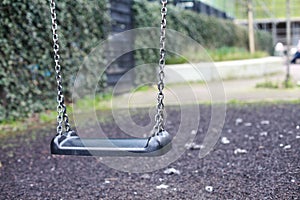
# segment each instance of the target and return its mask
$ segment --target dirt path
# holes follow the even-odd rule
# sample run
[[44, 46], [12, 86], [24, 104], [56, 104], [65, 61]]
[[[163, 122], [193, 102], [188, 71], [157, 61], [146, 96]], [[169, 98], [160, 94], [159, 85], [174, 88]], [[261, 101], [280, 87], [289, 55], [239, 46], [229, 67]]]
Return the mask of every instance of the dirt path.
[[[202, 159], [197, 158], [198, 150], [187, 150], [183, 156], [166, 168], [149, 173], [135, 174], [122, 172], [109, 168], [93, 157], [54, 157], [49, 154], [49, 142], [54, 133], [54, 129], [49, 130], [48, 128], [17, 137], [1, 141], [0, 168], [0, 199], [81, 199], [300, 199], [300, 105], [271, 105], [257, 106], [230, 107], [227, 111], [226, 123], [224, 127], [221, 139], [210, 154]], [[200, 107], [202, 115], [195, 142], [199, 142], [208, 126], [209, 118], [209, 107]], [[180, 174], [167, 174], [163, 171], [169, 168], [179, 170]], [[176, 114], [170, 115], [168, 120], [172, 121], [176, 116], [177, 111], [172, 111]]]

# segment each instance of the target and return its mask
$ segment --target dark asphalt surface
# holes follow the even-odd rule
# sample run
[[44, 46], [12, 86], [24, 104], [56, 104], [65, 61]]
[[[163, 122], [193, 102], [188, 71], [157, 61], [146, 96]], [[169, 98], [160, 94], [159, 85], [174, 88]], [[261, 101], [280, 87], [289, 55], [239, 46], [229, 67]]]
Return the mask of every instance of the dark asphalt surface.
[[[18, 137], [10, 137], [1, 141], [0, 168], [0, 199], [121, 199], [285, 199], [300, 199], [300, 106], [296, 104], [291, 105], [283, 104], [281, 105], [262, 105], [232, 106], [227, 109], [226, 122], [223, 129], [222, 136], [212, 152], [203, 159], [198, 158], [198, 150], [187, 150], [184, 155], [167, 167], [153, 172], [145, 173], [130, 173], [117, 171], [106, 166], [97, 159], [92, 157], [53, 156], [49, 155], [49, 143], [55, 131], [48, 128], [37, 131], [31, 131]], [[209, 122], [209, 107], [201, 106], [201, 119], [195, 142], [199, 144]], [[168, 121], [176, 121], [179, 114], [175, 109], [172, 114], [168, 116]], [[167, 174], [163, 171], [169, 168], [177, 169], [181, 174]], [[107, 125], [109, 129], [116, 130], [112, 125]]]

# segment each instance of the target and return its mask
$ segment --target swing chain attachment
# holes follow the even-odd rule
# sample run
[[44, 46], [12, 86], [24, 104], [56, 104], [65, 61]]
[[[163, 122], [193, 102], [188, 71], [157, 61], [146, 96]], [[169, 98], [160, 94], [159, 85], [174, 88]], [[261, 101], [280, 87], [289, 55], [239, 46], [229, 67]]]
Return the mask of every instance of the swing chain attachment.
[[165, 121], [164, 116], [164, 101], [163, 103], [164, 97], [163, 90], [165, 86], [164, 85], [164, 81], [165, 75], [164, 71], [165, 65], [165, 56], [166, 52], [165, 47], [165, 40], [167, 20], [166, 21], [167, 9], [167, 0], [161, 0], [162, 7], [161, 9], [161, 13], [162, 19], [161, 17], [160, 46], [160, 55], [159, 64], [158, 79], [158, 83], [157, 88], [158, 86], [158, 90], [157, 103], [158, 101], [157, 108], [157, 112], [155, 116], [155, 124], [153, 130], [153, 134], [156, 135], [161, 132], [164, 131], [164, 125]]
[[67, 111], [66, 106], [64, 102], [63, 88], [62, 84], [61, 67], [60, 62], [59, 47], [58, 34], [57, 32], [58, 28], [56, 14], [56, 7], [55, 0], [50, 0], [50, 6], [52, 23], [53, 43], [54, 58], [55, 64], [56, 79], [57, 85], [57, 104], [58, 102], [57, 109], [57, 133], [58, 135], [62, 135], [63, 131], [63, 123], [65, 126], [65, 131], [67, 132], [71, 131], [69, 120], [68, 116], [66, 112]]

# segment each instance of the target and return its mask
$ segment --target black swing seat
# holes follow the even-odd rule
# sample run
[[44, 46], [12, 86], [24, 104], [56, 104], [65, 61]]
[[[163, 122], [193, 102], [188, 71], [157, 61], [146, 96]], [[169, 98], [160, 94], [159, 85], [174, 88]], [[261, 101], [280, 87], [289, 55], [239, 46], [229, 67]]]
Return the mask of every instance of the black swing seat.
[[171, 137], [165, 130], [155, 135], [148, 138], [139, 138], [117, 139], [111, 139], [107, 138], [99, 139], [90, 139], [92, 138], [85, 139], [81, 139], [74, 131], [70, 131], [61, 135], [58, 135], [53, 138], [51, 142], [51, 154], [66, 155], [89, 156], [140, 156], [138, 157], [147, 156], [160, 156], [168, 152], [171, 148]]

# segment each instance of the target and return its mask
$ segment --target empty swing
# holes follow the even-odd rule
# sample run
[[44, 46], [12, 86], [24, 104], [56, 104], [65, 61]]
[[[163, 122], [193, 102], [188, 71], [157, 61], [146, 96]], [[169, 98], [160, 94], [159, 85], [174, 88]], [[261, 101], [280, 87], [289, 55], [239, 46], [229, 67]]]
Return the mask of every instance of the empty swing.
[[[171, 148], [171, 137], [164, 127], [164, 105], [163, 101], [164, 97], [163, 91], [164, 87], [165, 48], [165, 41], [166, 21], [167, 7], [166, 9], [167, 0], [161, 0], [162, 6], [161, 11], [162, 19], [161, 24], [159, 69], [158, 96], [157, 113], [155, 116], [155, 125], [153, 128], [153, 134], [147, 138], [123, 138], [117, 139], [103, 138], [87, 139], [79, 137], [74, 130], [71, 129], [62, 91], [62, 83], [59, 48], [55, 2], [55, 0], [51, 0], [50, 4], [52, 24], [53, 42], [53, 46], [55, 66], [57, 86], [57, 113], [58, 111], [57, 120], [57, 133], [51, 142], [51, 154], [66, 155], [91, 156], [159, 156], [168, 152]], [[63, 132], [63, 124], [65, 128]]]

